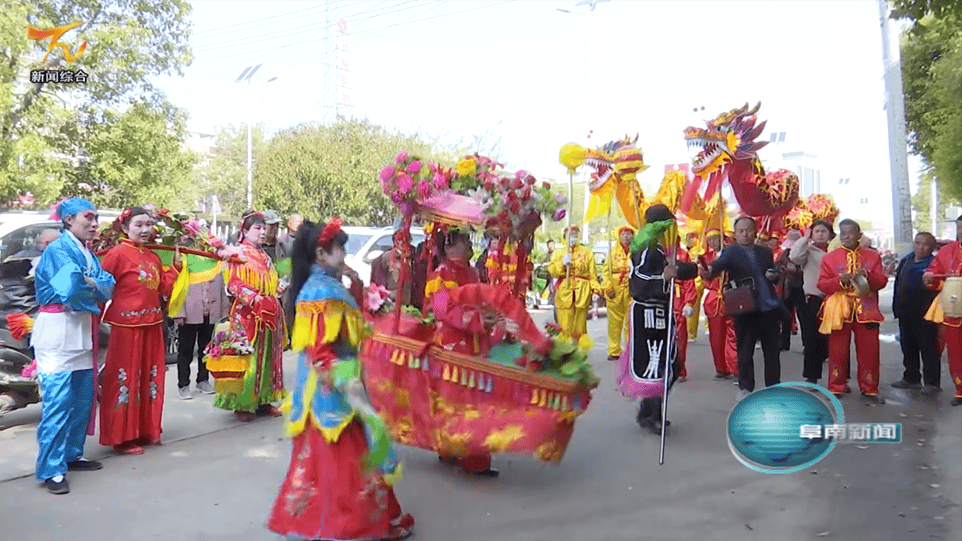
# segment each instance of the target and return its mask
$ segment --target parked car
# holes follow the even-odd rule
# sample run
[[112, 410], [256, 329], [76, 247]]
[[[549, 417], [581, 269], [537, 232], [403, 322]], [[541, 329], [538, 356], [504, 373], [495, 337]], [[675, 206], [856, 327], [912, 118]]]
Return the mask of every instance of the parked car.
[[[345, 248], [346, 254], [345, 263], [356, 271], [366, 285], [370, 283], [372, 262], [383, 253], [393, 248], [393, 234], [395, 230], [389, 227], [381, 228], [348, 226], [342, 228], [348, 235], [348, 242]], [[411, 228], [411, 242], [415, 247], [426, 238], [422, 228]]]

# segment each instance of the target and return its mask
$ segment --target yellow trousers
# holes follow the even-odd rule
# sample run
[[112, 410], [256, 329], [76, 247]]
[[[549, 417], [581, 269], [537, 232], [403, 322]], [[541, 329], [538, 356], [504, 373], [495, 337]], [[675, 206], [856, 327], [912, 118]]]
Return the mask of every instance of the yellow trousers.
[[696, 298], [693, 306], [694, 310], [692, 317], [688, 318], [687, 322], [688, 332], [688, 337], [693, 339], [697, 337], [700, 318], [700, 314], [702, 301], [705, 285], [704, 280], [700, 277], [695, 278], [696, 294]]
[[628, 334], [627, 327], [627, 313], [631, 306], [632, 298], [626, 295], [626, 299], [621, 302], [615, 302], [609, 301], [607, 305], [608, 333], [608, 356], [620, 356], [621, 352], [622, 336], [622, 331], [627, 339]]
[[572, 337], [587, 334], [587, 321], [588, 307], [582, 308], [571, 307], [569, 308], [557, 308], [559, 325], [564, 333]]

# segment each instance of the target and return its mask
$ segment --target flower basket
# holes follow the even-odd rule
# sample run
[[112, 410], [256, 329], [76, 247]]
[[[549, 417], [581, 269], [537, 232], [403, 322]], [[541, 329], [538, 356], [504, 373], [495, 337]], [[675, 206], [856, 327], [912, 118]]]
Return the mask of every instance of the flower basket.
[[215, 326], [213, 337], [206, 350], [206, 365], [210, 373], [215, 379], [215, 390], [219, 392], [228, 392], [239, 393], [243, 388], [245, 374], [253, 364], [254, 350], [247, 338], [243, 327], [237, 323], [233, 323], [228, 319], [224, 319]]

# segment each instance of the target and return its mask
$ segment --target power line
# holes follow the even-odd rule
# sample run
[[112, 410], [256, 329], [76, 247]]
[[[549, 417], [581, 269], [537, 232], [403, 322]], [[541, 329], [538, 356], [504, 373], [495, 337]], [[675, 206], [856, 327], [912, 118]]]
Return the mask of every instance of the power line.
[[[438, 15], [410, 21], [410, 20], [400, 23], [384, 26], [377, 28], [356, 32], [360, 34], [371, 32], [375, 33], [368, 35], [353, 41], [349, 44], [353, 44], [370, 37], [383, 30], [399, 26], [410, 24], [415, 24], [421, 22], [449, 16], [492, 7], [509, 3], [516, 0], [505, 0], [492, 4], [484, 5], [448, 13]], [[429, 10], [418, 14], [419, 16]]]
[[198, 32], [194, 33], [193, 35], [198, 37], [202, 35], [215, 35], [221, 33], [220, 31], [232, 28], [263, 23], [263, 21], [289, 16], [323, 8], [326, 6], [313, 6], [313, 7], [286, 13], [251, 21], [247, 21], [226, 26]]

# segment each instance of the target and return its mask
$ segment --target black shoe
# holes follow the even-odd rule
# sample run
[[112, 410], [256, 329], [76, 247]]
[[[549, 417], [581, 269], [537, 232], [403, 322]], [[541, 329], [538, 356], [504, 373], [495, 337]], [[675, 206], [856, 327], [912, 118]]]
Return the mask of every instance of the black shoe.
[[732, 377], [731, 374], [725, 373], [717, 373], [714, 375], [714, 379], [719, 380], [724, 380], [728, 379]]
[[937, 394], [942, 391], [941, 387], [936, 385], [926, 385], [922, 387], [920, 393], [923, 395], [933, 395]]
[[818, 382], [818, 380], [813, 378], [806, 378], [805, 382], [808, 383], [813, 384], [817, 384]]
[[489, 469], [477, 471], [470, 472], [477, 476], [494, 478], [499, 476], [499, 470], [492, 468], [487, 468]]
[[846, 385], [844, 389], [844, 393], [846, 394], [850, 394], [852, 393], [852, 389], [850, 385]]
[[891, 387], [898, 389], [918, 389], [922, 387], [922, 382], [909, 382], [904, 379], [901, 380], [893, 383], [892, 382]]
[[862, 392], [862, 397], [868, 401], [877, 404], [885, 404], [885, 399], [877, 395], [870, 395]]
[[69, 485], [65, 477], [61, 482], [55, 482], [52, 478], [44, 481], [44, 483], [48, 491], [52, 494], [60, 495], [61, 494], [66, 494], [70, 492]]
[[101, 462], [92, 460], [78, 460], [76, 461], [68, 462], [67, 465], [69, 471], [94, 471], [102, 469], [103, 467]]
[[962, 397], [957, 396], [951, 401], [951, 405], [954, 406], [958, 406], [962, 405]]
[[648, 431], [653, 434], [659, 435], [661, 434], [661, 430], [654, 418], [645, 416], [643, 416], [640, 411], [636, 419], [636, 420], [640, 427]]

